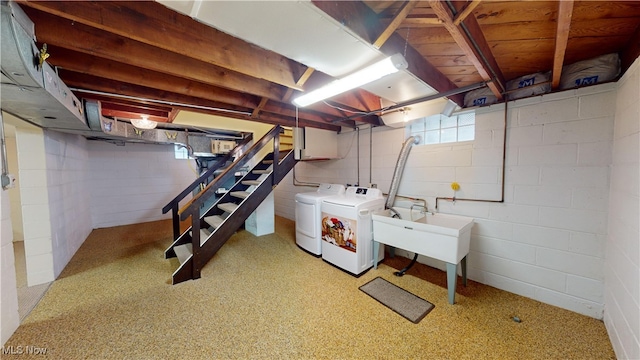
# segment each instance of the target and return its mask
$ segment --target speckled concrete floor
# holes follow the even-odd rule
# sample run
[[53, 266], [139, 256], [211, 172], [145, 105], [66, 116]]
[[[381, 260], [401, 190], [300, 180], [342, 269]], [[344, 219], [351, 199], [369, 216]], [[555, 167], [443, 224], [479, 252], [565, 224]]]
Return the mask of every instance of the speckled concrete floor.
[[[293, 222], [277, 217], [276, 234], [255, 237], [242, 230], [235, 234], [203, 270], [201, 279], [171, 286], [170, 279], [178, 260], [163, 260], [163, 249], [170, 244], [170, 223], [165, 221], [95, 230], [37, 306], [5, 345], [2, 358], [12, 358], [5, 353], [12, 351], [43, 359], [42, 352], [54, 359], [247, 359], [427, 359], [615, 359], [603, 322], [473, 282], [458, 293], [455, 305], [448, 305], [446, 287], [438, 283], [445, 273], [421, 265], [404, 277], [395, 277], [391, 265], [405, 264], [396, 258], [356, 278], [302, 251], [295, 245]], [[358, 287], [379, 275], [436, 305], [435, 309], [418, 324], [413, 324], [360, 291]], [[516, 315], [523, 320], [519, 324], [511, 319]], [[426, 276], [437, 280], [427, 281], [420, 278]]]

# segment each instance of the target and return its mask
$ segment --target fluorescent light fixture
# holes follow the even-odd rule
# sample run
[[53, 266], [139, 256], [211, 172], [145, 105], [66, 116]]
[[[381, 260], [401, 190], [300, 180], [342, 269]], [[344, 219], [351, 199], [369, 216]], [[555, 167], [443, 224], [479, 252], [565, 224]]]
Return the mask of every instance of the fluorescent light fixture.
[[379, 79], [385, 76], [407, 68], [408, 64], [402, 55], [398, 53], [347, 76], [341, 79], [336, 80], [320, 88], [300, 96], [293, 100], [294, 104], [299, 107], [304, 107], [364, 85]]
[[133, 126], [139, 129], [145, 129], [145, 130], [149, 129], [153, 129], [157, 126], [157, 122], [152, 120], [148, 120], [148, 115], [141, 115], [142, 119], [131, 119], [131, 122]]

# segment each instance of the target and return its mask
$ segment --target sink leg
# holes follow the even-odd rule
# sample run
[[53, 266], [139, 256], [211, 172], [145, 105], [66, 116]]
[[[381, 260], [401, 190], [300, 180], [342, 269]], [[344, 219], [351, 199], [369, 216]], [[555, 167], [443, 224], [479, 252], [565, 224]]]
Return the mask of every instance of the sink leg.
[[373, 265], [374, 269], [377, 269], [378, 264], [379, 250], [380, 247], [378, 242], [374, 240], [373, 242], [372, 240], [373, 246]]
[[467, 284], [467, 264], [466, 260], [467, 260], [466, 256], [464, 257], [463, 257], [460, 264], [461, 264], [461, 267], [463, 284], [466, 288]]
[[456, 270], [457, 266], [456, 264], [446, 263], [447, 277], [448, 299], [450, 304], [455, 304], [456, 281], [457, 275]]

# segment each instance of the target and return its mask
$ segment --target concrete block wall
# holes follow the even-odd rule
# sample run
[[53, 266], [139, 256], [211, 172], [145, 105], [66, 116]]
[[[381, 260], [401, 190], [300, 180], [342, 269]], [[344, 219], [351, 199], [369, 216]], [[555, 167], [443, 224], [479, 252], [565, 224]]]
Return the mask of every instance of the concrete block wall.
[[90, 162], [88, 166], [89, 174], [90, 209], [93, 228], [99, 228], [146, 222], [170, 218], [171, 213], [162, 214], [162, 208], [181, 191], [197, 178], [195, 160], [175, 160], [174, 145], [162, 145], [129, 143], [123, 146], [97, 141], [89, 141], [88, 145]]
[[606, 245], [606, 256], [604, 269], [605, 281], [604, 301], [605, 305], [604, 321], [617, 357], [621, 359], [640, 359], [640, 233], [639, 228], [640, 216], [640, 63], [638, 59], [619, 81], [614, 129], [609, 202], [608, 231]]
[[52, 131], [45, 131], [44, 141], [47, 167], [47, 176], [51, 229], [51, 247], [53, 255], [53, 265], [54, 275], [56, 279], [93, 229], [90, 214], [88, 174], [89, 156], [87, 148], [87, 141], [84, 137]]
[[[616, 84], [605, 84], [586, 88], [567, 91], [510, 102], [507, 107], [507, 127], [504, 202], [474, 202], [438, 200], [438, 211], [475, 217], [473, 232], [469, 262], [469, 278], [492, 286], [599, 319], [603, 318], [604, 300], [604, 265], [609, 193], [609, 179], [616, 97]], [[415, 146], [411, 150], [397, 194], [425, 199], [430, 210], [435, 210], [436, 198], [454, 196], [449, 184], [456, 180], [461, 186], [456, 198], [501, 200], [501, 192], [505, 105], [501, 104], [476, 110], [476, 140], [468, 143]], [[384, 193], [388, 191], [398, 155], [406, 136], [405, 129], [379, 128], [360, 130], [360, 141], [352, 141], [353, 132], [347, 131], [339, 135], [339, 149], [347, 152], [343, 159], [324, 163], [298, 164], [295, 171], [298, 179], [347, 183], [358, 181], [364, 186], [374, 182]], [[292, 186], [286, 185], [286, 192], [276, 188], [280, 201], [286, 200], [288, 205], [277, 204], [276, 211], [286, 208], [287, 212], [277, 214], [290, 218], [294, 206]], [[419, 261], [444, 269], [444, 264], [434, 260], [420, 257]]]
[[[0, 189], [0, 285], [2, 290], [0, 293], [0, 316], [1, 320], [0, 337], [1, 343], [3, 346], [20, 324], [16, 286], [15, 260], [14, 255], [10, 203], [9, 194], [5, 191]], [[0, 126], [2, 122], [2, 114], [0, 114]]]
[[53, 254], [51, 212], [49, 201], [49, 191], [47, 177], [47, 158], [45, 150], [45, 138], [42, 128], [16, 128], [16, 141], [17, 145], [20, 189], [20, 194], [22, 205], [22, 211], [25, 253], [27, 272], [27, 281], [29, 286], [52, 282], [55, 278]]

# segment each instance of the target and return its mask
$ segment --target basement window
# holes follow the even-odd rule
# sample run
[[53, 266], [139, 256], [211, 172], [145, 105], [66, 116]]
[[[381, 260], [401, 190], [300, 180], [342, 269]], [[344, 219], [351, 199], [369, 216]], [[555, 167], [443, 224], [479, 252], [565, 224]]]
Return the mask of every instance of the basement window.
[[405, 130], [408, 136], [420, 136], [420, 140], [419, 145], [424, 145], [472, 141], [475, 137], [475, 111], [458, 113], [449, 117], [439, 114], [415, 120], [405, 126]]
[[185, 146], [179, 145], [175, 144], [177, 145], [174, 145], [174, 149], [175, 159], [192, 159], [194, 158], [190, 157], [187, 149]]

